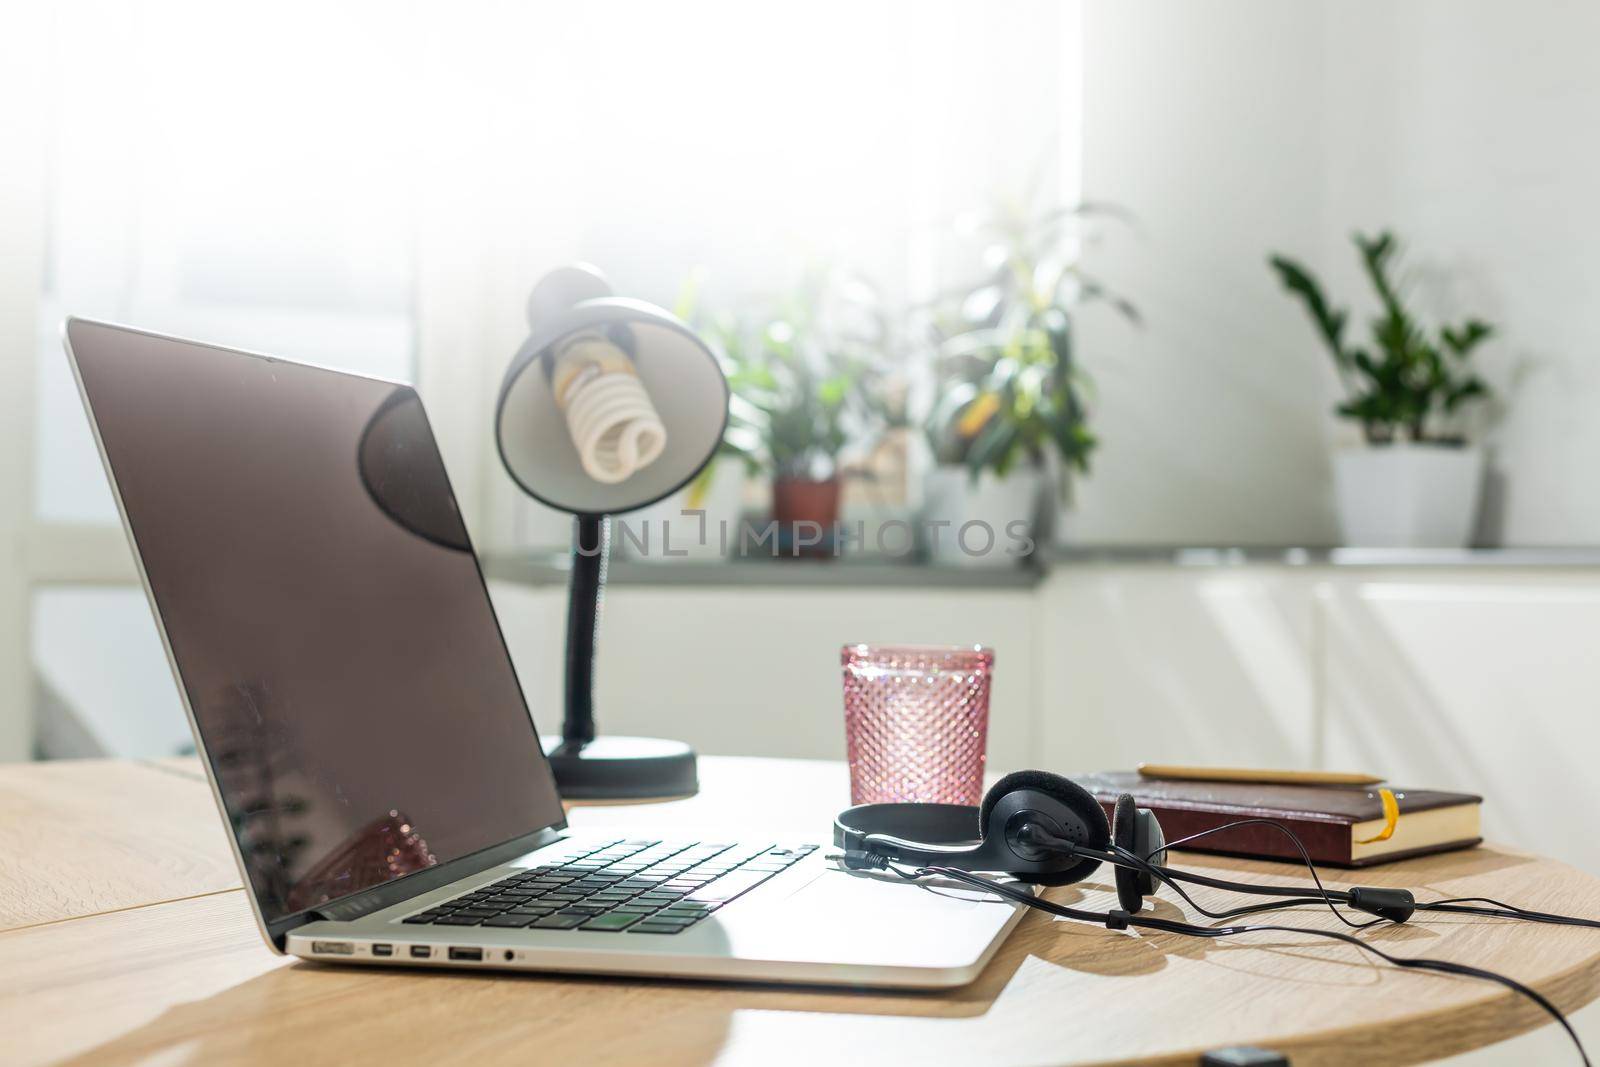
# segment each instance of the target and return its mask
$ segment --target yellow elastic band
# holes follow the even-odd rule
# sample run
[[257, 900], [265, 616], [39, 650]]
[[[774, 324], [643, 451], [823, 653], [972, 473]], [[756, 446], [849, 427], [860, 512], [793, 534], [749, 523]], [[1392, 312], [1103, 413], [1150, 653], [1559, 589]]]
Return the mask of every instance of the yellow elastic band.
[[1357, 840], [1356, 844], [1364, 844], [1384, 841], [1389, 839], [1396, 829], [1399, 817], [1399, 806], [1393, 791], [1387, 788], [1378, 789], [1385, 821], [1383, 829], [1377, 834], [1368, 838]]

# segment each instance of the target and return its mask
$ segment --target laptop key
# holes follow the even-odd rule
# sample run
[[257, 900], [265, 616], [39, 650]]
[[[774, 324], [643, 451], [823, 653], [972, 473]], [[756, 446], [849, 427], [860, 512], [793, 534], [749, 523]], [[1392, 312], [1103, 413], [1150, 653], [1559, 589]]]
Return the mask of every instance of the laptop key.
[[680, 914], [676, 915], [672, 914], [665, 910], [657, 912], [650, 917], [650, 921], [669, 922], [673, 922], [686, 925], [696, 920], [699, 916], [693, 916]]
[[706, 918], [706, 914], [678, 915], [662, 912], [650, 917], [647, 921], [656, 922], [675, 922], [684, 927], [694, 924]]
[[481, 925], [485, 927], [495, 927], [518, 928], [526, 926], [540, 916], [507, 914], [484, 920]]
[[531, 924], [532, 928], [553, 929], [573, 929], [589, 919], [588, 915], [568, 915], [560, 913], [556, 913], [537, 919]]
[[636, 914], [616, 913], [612, 912], [593, 917], [583, 924], [582, 929], [613, 932], [622, 930], [640, 921], [642, 917]]
[[669, 906], [660, 912], [665, 915], [703, 916], [715, 910], [721, 905], [707, 902], [684, 901]]
[[687, 928], [687, 924], [660, 922], [650, 918], [628, 927], [626, 932], [635, 933], [658, 934], [676, 934]]
[[458, 915], [450, 915], [434, 920], [434, 924], [438, 925], [461, 926], [477, 926], [482, 922], [482, 918], [478, 917]]

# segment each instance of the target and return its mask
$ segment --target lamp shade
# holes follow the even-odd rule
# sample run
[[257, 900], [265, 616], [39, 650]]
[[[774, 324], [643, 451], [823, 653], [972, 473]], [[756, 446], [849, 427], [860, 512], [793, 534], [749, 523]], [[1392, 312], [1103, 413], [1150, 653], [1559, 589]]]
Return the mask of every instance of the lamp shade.
[[[496, 414], [496, 437], [501, 459], [512, 479], [530, 496], [556, 509], [581, 515], [609, 515], [638, 509], [664, 498], [687, 484], [711, 459], [724, 435], [730, 389], [716, 358], [693, 330], [666, 310], [642, 301], [617, 297], [599, 271], [585, 264], [554, 270], [536, 286], [528, 301], [529, 335], [512, 360], [500, 388]], [[558, 404], [553, 381], [554, 361], [563, 346], [579, 335], [603, 337], [631, 358], [636, 373], [666, 432], [665, 447], [656, 459], [617, 483], [601, 482], [586, 472]]]

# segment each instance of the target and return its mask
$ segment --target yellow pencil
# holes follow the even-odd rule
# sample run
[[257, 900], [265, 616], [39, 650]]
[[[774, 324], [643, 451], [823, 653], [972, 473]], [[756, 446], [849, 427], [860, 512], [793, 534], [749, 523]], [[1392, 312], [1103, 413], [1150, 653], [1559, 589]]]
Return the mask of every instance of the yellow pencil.
[[1383, 777], [1363, 773], [1305, 770], [1288, 770], [1210, 767], [1140, 763], [1137, 768], [1139, 774], [1144, 778], [1275, 784], [1335, 785], [1372, 785], [1384, 781]]

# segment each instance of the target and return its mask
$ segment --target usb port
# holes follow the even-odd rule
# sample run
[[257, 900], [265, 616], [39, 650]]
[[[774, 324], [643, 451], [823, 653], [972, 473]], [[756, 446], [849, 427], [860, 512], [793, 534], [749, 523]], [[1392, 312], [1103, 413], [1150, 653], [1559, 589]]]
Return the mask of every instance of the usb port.
[[312, 941], [312, 950], [314, 954], [354, 955], [354, 946], [352, 942], [334, 941]]
[[393, 954], [393, 945], [385, 943], [375, 943], [371, 945], [371, 955], [375, 957], [391, 957]]
[[449, 960], [481, 961], [483, 957], [483, 949], [478, 947], [463, 947], [451, 946], [448, 951]]
[[413, 945], [409, 947], [409, 953], [412, 958], [424, 959], [430, 958], [432, 950], [430, 946], [422, 945]]

